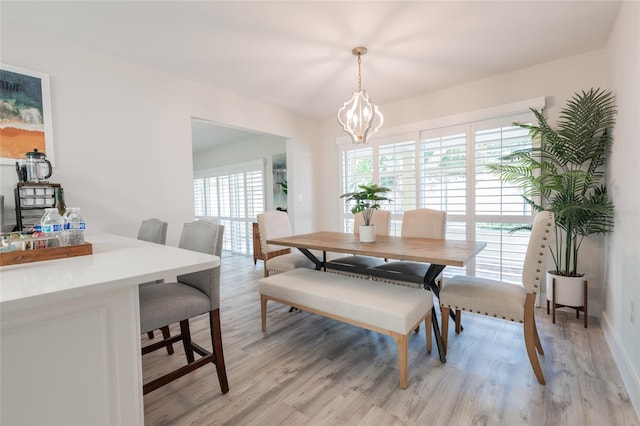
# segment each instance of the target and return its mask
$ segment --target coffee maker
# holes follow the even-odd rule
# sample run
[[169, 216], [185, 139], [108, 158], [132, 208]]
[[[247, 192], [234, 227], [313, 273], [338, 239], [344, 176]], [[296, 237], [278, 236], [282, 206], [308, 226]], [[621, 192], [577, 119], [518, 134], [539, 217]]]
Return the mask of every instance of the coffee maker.
[[46, 155], [34, 147], [34, 150], [26, 153], [23, 160], [24, 164], [16, 163], [16, 169], [19, 182], [40, 183], [47, 183], [52, 174], [52, 167], [50, 162], [46, 159]]

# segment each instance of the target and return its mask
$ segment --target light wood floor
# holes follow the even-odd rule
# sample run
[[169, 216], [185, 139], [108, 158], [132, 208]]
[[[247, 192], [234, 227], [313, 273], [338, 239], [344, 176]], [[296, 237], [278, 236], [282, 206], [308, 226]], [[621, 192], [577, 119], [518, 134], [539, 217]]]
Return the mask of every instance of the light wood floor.
[[[226, 395], [221, 394], [214, 366], [206, 366], [144, 397], [145, 423], [149, 425], [435, 425], [640, 425], [634, 412], [596, 317], [589, 318], [589, 328], [584, 330], [582, 319], [576, 320], [574, 311], [560, 311], [555, 325], [543, 309], [537, 310], [537, 321], [545, 355], [540, 359], [548, 385], [538, 385], [526, 355], [521, 325], [469, 314], [463, 316], [464, 331], [457, 336], [450, 325], [449, 349], [446, 365], [440, 362], [435, 345], [432, 354], [426, 354], [424, 328], [411, 338], [409, 349], [409, 387], [405, 390], [399, 389], [396, 346], [392, 338], [303, 312], [289, 312], [288, 308], [274, 303], [269, 304], [267, 334], [261, 332], [257, 282], [262, 276], [262, 263], [254, 266], [251, 258], [224, 254], [222, 265], [221, 313], [224, 351], [230, 390]], [[169, 356], [161, 350], [143, 357], [143, 373], [145, 383], [185, 358], [180, 345], [176, 345], [176, 354]], [[193, 321], [192, 332], [195, 339], [210, 349], [206, 317]]]

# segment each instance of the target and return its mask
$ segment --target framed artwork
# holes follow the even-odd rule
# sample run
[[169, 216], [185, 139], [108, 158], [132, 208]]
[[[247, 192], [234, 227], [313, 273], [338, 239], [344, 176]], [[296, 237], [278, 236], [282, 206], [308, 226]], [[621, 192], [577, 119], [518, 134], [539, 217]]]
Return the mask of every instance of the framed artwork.
[[50, 95], [49, 75], [4, 64], [0, 64], [0, 164], [13, 164], [35, 148], [47, 155], [47, 159], [53, 164], [53, 142]]
[[274, 207], [286, 211], [287, 209], [287, 172], [286, 153], [272, 155], [272, 167], [273, 189], [273, 199]]

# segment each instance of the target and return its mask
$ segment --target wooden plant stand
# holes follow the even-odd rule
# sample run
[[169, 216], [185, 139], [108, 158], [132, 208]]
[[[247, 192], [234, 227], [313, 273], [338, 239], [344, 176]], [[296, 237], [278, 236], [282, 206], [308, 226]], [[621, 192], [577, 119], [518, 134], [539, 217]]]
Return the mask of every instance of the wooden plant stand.
[[[588, 328], [588, 284], [587, 280], [583, 280], [583, 290], [584, 300], [582, 306], [572, 306], [564, 305], [556, 303], [555, 299], [556, 295], [556, 280], [554, 277], [552, 280], [552, 299], [551, 304], [552, 318], [552, 322], [555, 323], [556, 313], [555, 314], [556, 308], [562, 308], [566, 307], [571, 308], [576, 310], [576, 318], [580, 319], [579, 318], [580, 311], [584, 311], [584, 328]], [[550, 302], [551, 301], [547, 300], [547, 314], [551, 313], [550, 312]]]

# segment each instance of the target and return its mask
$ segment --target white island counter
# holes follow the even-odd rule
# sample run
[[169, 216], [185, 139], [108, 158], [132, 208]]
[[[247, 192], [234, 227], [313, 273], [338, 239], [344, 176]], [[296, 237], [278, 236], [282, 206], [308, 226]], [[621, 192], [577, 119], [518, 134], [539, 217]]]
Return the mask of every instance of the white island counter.
[[96, 234], [86, 238], [93, 246], [93, 255], [0, 267], [0, 424], [95, 425], [143, 425], [142, 380], [140, 350], [138, 283], [220, 266], [220, 258], [214, 256], [107, 234]]

